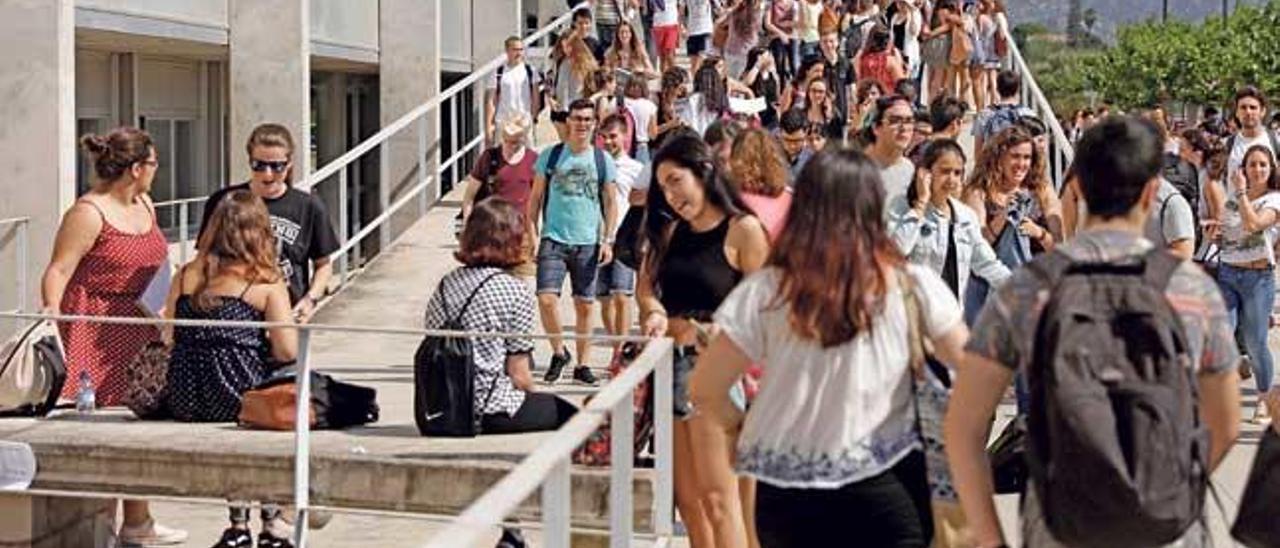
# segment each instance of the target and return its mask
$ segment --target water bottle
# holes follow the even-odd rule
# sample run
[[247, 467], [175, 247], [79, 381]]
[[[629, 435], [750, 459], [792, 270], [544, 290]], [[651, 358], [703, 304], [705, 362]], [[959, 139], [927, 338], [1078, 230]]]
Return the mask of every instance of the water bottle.
[[96, 397], [91, 376], [89, 375], [88, 371], [81, 371], [79, 378], [78, 390], [76, 398], [76, 409], [79, 414], [88, 414], [94, 412], [96, 405]]

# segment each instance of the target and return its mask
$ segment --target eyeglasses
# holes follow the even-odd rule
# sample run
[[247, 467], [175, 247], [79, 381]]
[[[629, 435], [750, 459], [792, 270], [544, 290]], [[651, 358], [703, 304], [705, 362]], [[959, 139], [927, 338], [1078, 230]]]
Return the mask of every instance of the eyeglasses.
[[283, 173], [287, 170], [290, 164], [289, 160], [281, 161], [270, 161], [251, 159], [250, 162], [250, 166], [252, 171], [261, 173], [262, 172]]
[[892, 127], [910, 127], [914, 128], [914, 117], [908, 117], [891, 116], [884, 118], [884, 125]]

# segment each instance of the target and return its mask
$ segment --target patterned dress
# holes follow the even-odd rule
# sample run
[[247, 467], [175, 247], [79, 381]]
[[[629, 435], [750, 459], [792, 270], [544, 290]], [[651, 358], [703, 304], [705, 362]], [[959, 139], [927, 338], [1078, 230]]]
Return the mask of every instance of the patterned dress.
[[[101, 209], [90, 201], [84, 200], [95, 208], [102, 218], [102, 228], [94, 244], [80, 261], [66, 288], [60, 307], [61, 313], [69, 315], [123, 316], [141, 316], [141, 310], [136, 301], [168, 255], [166, 239], [153, 218], [151, 230], [142, 234], [131, 234], [119, 230], [108, 222]], [[152, 326], [134, 326], [73, 322], [63, 322], [58, 325], [64, 347], [68, 370], [68, 379], [61, 394], [62, 398], [74, 398], [79, 386], [78, 380], [82, 371], [88, 371], [93, 383], [98, 407], [121, 405], [125, 387], [124, 370], [146, 344], [160, 339], [159, 330]]]
[[[264, 380], [270, 371], [267, 362], [269, 346], [263, 329], [228, 327], [176, 327], [168, 374], [168, 406], [176, 420], [191, 422], [231, 422], [238, 418], [243, 393]], [[181, 319], [235, 321], [264, 321], [264, 313], [244, 301], [242, 292], [240, 297], [222, 297], [217, 305], [207, 310], [196, 308], [191, 295], [181, 295], [175, 306], [175, 317]]]

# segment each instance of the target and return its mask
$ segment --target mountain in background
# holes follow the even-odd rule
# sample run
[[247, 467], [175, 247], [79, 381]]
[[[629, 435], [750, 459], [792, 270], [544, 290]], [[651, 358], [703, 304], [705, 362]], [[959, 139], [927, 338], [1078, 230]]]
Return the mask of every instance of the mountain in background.
[[[1164, 0], [1006, 0], [1010, 22], [1015, 26], [1026, 23], [1039, 23], [1057, 31], [1065, 31], [1073, 9], [1077, 5], [1081, 14], [1092, 8], [1097, 16], [1094, 32], [1097, 36], [1107, 41], [1112, 41], [1118, 26], [1150, 19], [1160, 19]], [[1199, 22], [1206, 17], [1220, 16], [1222, 12], [1222, 0], [1169, 0], [1169, 17]], [[1227, 0], [1231, 10], [1237, 5], [1263, 5], [1269, 0]]]

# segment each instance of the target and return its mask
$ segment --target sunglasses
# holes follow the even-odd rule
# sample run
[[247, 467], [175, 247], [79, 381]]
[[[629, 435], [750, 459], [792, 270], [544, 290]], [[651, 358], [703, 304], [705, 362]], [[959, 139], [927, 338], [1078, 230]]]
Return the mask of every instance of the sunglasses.
[[250, 164], [251, 170], [255, 172], [262, 172], [283, 173], [288, 169], [290, 162], [288, 161], [267, 161], [254, 159], [250, 159]]

